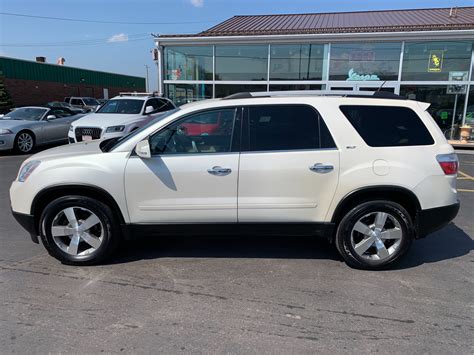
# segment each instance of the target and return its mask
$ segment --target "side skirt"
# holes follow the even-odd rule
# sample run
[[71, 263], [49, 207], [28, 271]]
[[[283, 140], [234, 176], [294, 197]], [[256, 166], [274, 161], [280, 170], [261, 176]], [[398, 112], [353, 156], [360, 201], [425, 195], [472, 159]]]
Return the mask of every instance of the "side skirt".
[[335, 223], [219, 223], [217, 224], [127, 224], [121, 226], [123, 235], [126, 240], [133, 240], [141, 237], [152, 236], [225, 236], [227, 235], [232, 236], [244, 235], [251, 236], [314, 236], [332, 238], [335, 228]]

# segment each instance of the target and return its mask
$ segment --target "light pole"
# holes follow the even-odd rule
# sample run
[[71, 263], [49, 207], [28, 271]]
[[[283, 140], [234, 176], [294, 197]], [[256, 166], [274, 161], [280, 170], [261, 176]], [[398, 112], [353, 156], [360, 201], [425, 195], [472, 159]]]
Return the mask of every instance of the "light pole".
[[146, 71], [146, 92], [149, 92], [149, 88], [148, 84], [149, 86], [148, 81], [149, 81], [148, 76], [148, 72], [149, 66], [145, 64], [144, 67], [145, 65]]

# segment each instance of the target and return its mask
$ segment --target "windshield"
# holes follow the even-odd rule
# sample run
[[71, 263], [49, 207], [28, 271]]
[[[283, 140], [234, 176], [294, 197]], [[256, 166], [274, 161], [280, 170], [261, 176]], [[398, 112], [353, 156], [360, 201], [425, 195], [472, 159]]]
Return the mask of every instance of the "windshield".
[[175, 109], [171, 110], [158, 115], [157, 117], [150, 121], [145, 125], [138, 129], [124, 136], [111, 139], [105, 142], [105, 144], [100, 146], [103, 152], [107, 152], [112, 150], [121, 144], [139, 134], [144, 130], [156, 123], [180, 110], [179, 107]]
[[129, 114], [140, 114], [143, 106], [144, 100], [128, 99], [121, 99], [117, 100], [109, 100], [96, 112], [101, 113], [108, 113]]
[[92, 105], [90, 106], [99, 105], [101, 104], [95, 99], [93, 98], [83, 98], [83, 102], [87, 105]]
[[30, 121], [40, 120], [46, 111], [46, 109], [36, 108], [19, 108], [6, 114], [3, 118], [6, 119], [31, 120]]

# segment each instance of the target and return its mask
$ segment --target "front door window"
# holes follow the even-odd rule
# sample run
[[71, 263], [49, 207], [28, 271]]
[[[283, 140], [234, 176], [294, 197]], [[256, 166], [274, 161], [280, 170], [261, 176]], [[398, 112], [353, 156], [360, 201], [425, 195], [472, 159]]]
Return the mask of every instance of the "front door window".
[[226, 153], [231, 151], [234, 120], [236, 109], [232, 108], [227, 109], [208, 111], [192, 115], [184, 119], [170, 125], [151, 137], [150, 142], [152, 155], [186, 154], [205, 153]]

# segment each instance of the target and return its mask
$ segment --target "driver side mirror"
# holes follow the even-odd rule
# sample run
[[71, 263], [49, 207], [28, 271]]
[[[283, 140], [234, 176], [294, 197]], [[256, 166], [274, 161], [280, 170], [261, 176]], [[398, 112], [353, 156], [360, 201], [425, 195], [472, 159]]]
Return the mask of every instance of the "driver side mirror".
[[149, 114], [153, 112], [154, 110], [153, 106], [146, 106], [145, 110], [145, 114]]
[[137, 143], [135, 150], [136, 153], [140, 158], [147, 159], [151, 158], [151, 152], [150, 145], [148, 139], [146, 139]]
[[47, 121], [56, 119], [56, 116], [54, 115], [48, 115], [46, 118]]

